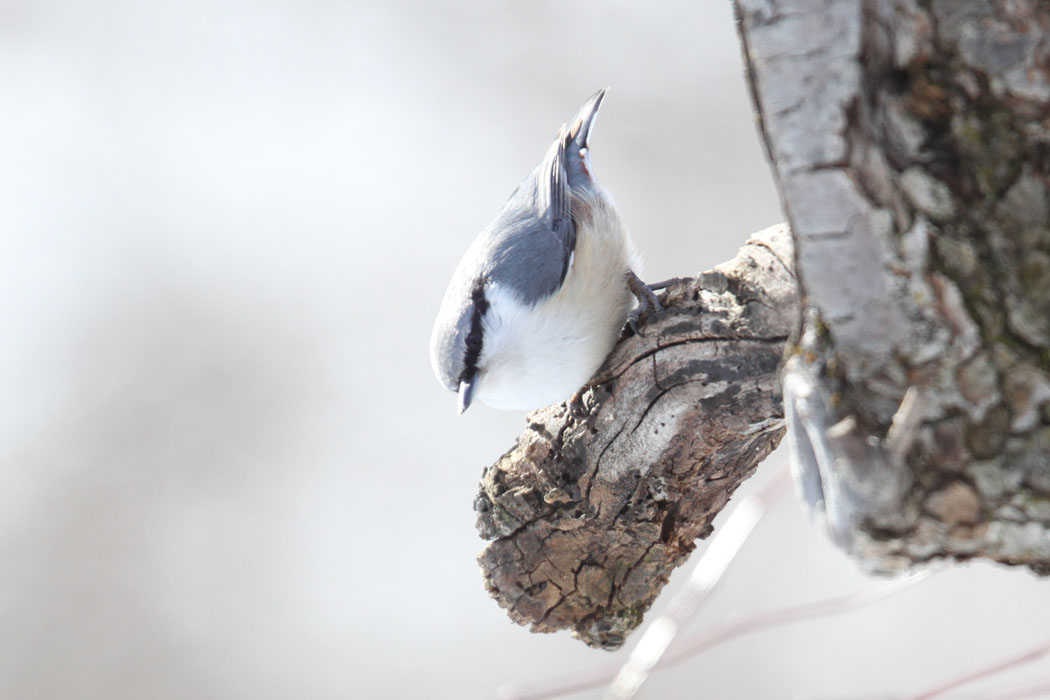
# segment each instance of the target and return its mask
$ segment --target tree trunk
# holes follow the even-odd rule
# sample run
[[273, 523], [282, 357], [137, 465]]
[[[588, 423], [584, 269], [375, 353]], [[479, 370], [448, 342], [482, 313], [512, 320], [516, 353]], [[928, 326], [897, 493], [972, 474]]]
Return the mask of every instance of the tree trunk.
[[1050, 205], [1049, 197], [1050, 16], [1037, 1], [779, 1], [737, 0], [741, 34], [762, 132], [794, 234], [803, 317], [803, 330], [792, 347], [783, 378], [793, 464], [812, 512], [835, 540], [871, 571], [894, 571], [935, 558], [983, 557], [1050, 572]]

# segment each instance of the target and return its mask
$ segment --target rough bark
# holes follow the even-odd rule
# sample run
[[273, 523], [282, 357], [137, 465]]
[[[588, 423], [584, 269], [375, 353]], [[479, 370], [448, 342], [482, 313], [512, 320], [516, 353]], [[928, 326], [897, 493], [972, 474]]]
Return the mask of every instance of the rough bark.
[[755, 235], [733, 260], [693, 279], [679, 281], [660, 295], [664, 311], [642, 321], [639, 334], [623, 339], [599, 373], [605, 380], [584, 395], [585, 416], [577, 417], [562, 404], [533, 412], [515, 446], [485, 472], [476, 504], [479, 532], [491, 542], [478, 557], [488, 589], [515, 621], [543, 633], [567, 628], [588, 645], [610, 649], [621, 645], [665, 584], [673, 568], [683, 563], [740, 483], [779, 442], [785, 429], [777, 369], [797, 314], [792, 245], [786, 227], [780, 226]]
[[745, 57], [765, 141], [794, 237], [804, 323], [785, 370], [784, 391], [796, 475], [814, 515], [839, 543], [871, 571], [893, 571], [932, 559], [983, 557], [1050, 573], [1050, 129], [1050, 13], [1037, 0], [837, 0], [736, 0]]

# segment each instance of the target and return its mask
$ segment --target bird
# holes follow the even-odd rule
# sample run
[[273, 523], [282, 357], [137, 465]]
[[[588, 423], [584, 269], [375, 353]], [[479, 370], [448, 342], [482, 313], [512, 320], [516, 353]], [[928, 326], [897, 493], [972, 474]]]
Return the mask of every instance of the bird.
[[[597, 371], [628, 323], [644, 310], [660, 308], [655, 296], [638, 275], [642, 264], [612, 197], [594, 178], [589, 143], [596, 116], [609, 88], [595, 91], [568, 125], [563, 124], [537, 168], [515, 189], [492, 222], [473, 241], [455, 269], [437, 314], [430, 343], [431, 364], [440, 383], [458, 394], [458, 411], [461, 415], [475, 399], [495, 409], [530, 410], [574, 398]], [[631, 316], [636, 296], [640, 303]]]

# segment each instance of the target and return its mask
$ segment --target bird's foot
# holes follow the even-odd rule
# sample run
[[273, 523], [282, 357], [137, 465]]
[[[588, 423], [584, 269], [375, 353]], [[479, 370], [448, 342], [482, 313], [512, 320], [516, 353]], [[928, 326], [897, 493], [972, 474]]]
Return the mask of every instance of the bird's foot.
[[645, 286], [654, 291], [662, 290], [679, 283], [688, 281], [691, 279], [687, 277], [676, 277], [654, 283], [650, 283]]
[[643, 317], [651, 313], [659, 313], [663, 308], [653, 290], [655, 288], [663, 288], [675, 280], [670, 280], [660, 283], [661, 287], [650, 286], [645, 284], [632, 270], [628, 269], [627, 274], [627, 281], [628, 287], [638, 301], [638, 306], [628, 315], [627, 324], [636, 335], [645, 335], [640, 332], [638, 324]]

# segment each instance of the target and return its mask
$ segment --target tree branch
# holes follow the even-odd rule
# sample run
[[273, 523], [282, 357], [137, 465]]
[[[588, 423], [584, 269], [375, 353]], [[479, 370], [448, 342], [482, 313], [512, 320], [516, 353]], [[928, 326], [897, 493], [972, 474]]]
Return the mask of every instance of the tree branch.
[[619, 647], [638, 624], [675, 567], [683, 563], [737, 487], [778, 444], [785, 430], [777, 371], [788, 335], [796, 322], [796, 286], [792, 270], [793, 251], [786, 226], [778, 226], [755, 235], [733, 260], [695, 278], [675, 282], [660, 297], [664, 310], [641, 323], [640, 334], [623, 339], [599, 373], [602, 383], [584, 394], [585, 417], [578, 418], [562, 404], [533, 412], [513, 449], [485, 471], [475, 505], [481, 535], [492, 541], [478, 557], [488, 590], [515, 621], [541, 633], [569, 628], [588, 645], [609, 649]]
[[736, 0], [751, 87], [761, 116], [762, 132], [794, 234], [804, 325], [785, 368], [786, 411], [797, 478], [815, 517], [839, 544], [872, 571], [895, 571], [929, 559], [985, 557], [1050, 573], [1050, 131], [1050, 16], [1039, 1], [862, 0]]

